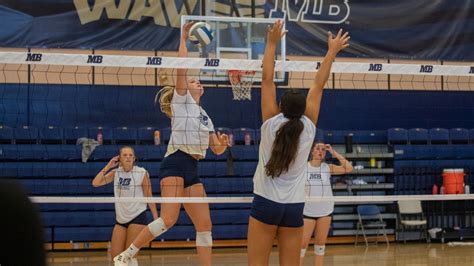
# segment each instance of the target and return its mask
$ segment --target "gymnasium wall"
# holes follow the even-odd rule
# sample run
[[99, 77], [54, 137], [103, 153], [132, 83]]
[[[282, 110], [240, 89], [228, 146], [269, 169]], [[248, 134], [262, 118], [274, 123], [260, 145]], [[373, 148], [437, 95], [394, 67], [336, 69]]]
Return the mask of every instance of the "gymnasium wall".
[[[159, 107], [154, 104], [154, 96], [159, 88], [152, 86], [81, 85], [37, 84], [0, 84], [0, 125], [15, 127], [26, 125], [40, 127], [51, 126], [103, 126], [112, 127], [125, 126], [132, 127], [153, 126], [162, 128], [169, 126], [170, 121], [159, 111]], [[320, 116], [319, 127], [323, 129], [340, 130], [381, 130], [393, 127], [411, 128], [416, 127], [430, 128], [437, 127], [450, 128], [457, 127], [472, 128], [474, 124], [474, 93], [466, 91], [448, 92], [444, 91], [350, 90], [326, 89], [323, 98]], [[252, 101], [233, 101], [230, 88], [207, 88], [202, 100], [203, 105], [212, 118], [216, 126], [235, 128], [240, 127], [258, 128], [261, 124], [260, 116], [260, 89], [254, 89], [252, 93]]]

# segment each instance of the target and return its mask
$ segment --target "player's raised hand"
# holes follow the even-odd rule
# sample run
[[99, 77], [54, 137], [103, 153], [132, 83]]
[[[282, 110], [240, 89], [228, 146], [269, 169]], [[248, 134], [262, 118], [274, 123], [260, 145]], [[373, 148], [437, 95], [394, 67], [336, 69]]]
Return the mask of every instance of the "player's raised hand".
[[325, 146], [325, 150], [327, 151], [333, 156], [335, 155], [335, 151], [334, 150], [330, 144], [326, 144]]
[[185, 40], [187, 40], [189, 36], [189, 31], [192, 26], [196, 22], [189, 22], [185, 24], [184, 25], [182, 28], [182, 33], [181, 38]]
[[328, 49], [336, 54], [341, 50], [349, 46], [349, 41], [350, 37], [347, 31], [344, 34], [342, 29], [340, 29], [335, 37], [333, 39], [333, 35], [329, 30], [328, 33]]
[[267, 33], [267, 41], [273, 43], [278, 43], [282, 37], [286, 34], [287, 30], [283, 30], [284, 23], [280, 20], [278, 20], [272, 25], [274, 26], [268, 26]]
[[114, 157], [110, 160], [106, 166], [107, 169], [109, 170], [118, 166], [119, 160], [119, 156], [116, 156]]

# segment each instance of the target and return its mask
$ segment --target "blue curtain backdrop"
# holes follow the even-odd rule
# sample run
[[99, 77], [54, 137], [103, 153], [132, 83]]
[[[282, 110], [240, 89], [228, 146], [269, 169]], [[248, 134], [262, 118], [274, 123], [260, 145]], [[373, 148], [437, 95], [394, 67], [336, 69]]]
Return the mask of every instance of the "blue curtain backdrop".
[[[287, 38], [287, 53], [295, 55], [323, 55], [326, 49], [326, 32], [330, 30], [336, 32], [340, 27], [351, 33], [351, 47], [342, 55], [361, 57], [429, 59], [438, 60], [461, 60], [472, 61], [474, 57], [474, 2], [467, 0], [394, 0], [388, 1], [368, 0], [256, 0], [256, 16], [286, 19], [289, 32]], [[14, 0], [0, 0], [0, 47], [29, 47], [144, 50], [177, 50], [179, 37], [180, 16], [190, 14], [199, 15], [201, 4], [199, 0]], [[230, 0], [218, 0], [208, 7], [206, 15], [225, 15], [224, 10], [229, 10]], [[237, 4], [237, 8], [245, 9], [249, 5]]]

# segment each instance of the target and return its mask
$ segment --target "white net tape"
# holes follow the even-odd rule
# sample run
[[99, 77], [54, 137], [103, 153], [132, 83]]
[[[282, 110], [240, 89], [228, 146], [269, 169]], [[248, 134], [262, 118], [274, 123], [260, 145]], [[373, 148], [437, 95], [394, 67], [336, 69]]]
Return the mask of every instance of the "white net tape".
[[255, 75], [256, 71], [229, 70], [228, 73], [229, 80], [232, 86], [233, 98], [235, 100], [251, 100], [251, 90], [253, 82], [253, 79]]
[[[18, 64], [61, 65], [84, 66], [123, 67], [185, 69], [235, 70], [256, 71], [261, 71], [262, 64], [262, 60], [219, 59], [197, 58], [192, 58], [140, 56], [71, 54], [39, 53], [15, 52], [0, 52], [0, 64]], [[386, 74], [428, 75], [443, 76], [474, 76], [474, 66], [464, 65], [408, 64], [375, 63], [339, 62], [335, 62], [332, 67], [331, 73], [348, 73], [361, 74], [359, 73]], [[298, 72], [314, 72], [318, 71], [321, 62], [313, 61], [275, 61], [275, 71]]]
[[[34, 196], [29, 198], [36, 203], [113, 203], [117, 202], [168, 203], [251, 203], [254, 197], [123, 197], [119, 198], [109, 197], [66, 197]], [[437, 201], [460, 200], [474, 200], [474, 194], [453, 194], [451, 195], [396, 195], [374, 196], [346, 196], [324, 197], [307, 197], [305, 201], [312, 202], [325, 202], [348, 203], [352, 203], [357, 202], [361, 203], [366, 202], [376, 203], [385, 202], [410, 201], [414, 200], [425, 201]]]

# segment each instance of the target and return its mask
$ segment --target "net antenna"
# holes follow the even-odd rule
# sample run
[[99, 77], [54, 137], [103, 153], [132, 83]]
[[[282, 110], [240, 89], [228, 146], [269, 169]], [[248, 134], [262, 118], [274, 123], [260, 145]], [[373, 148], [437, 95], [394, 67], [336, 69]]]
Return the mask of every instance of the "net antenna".
[[229, 81], [232, 87], [233, 100], [251, 100], [251, 91], [256, 71], [240, 70], [228, 70], [227, 72]]

